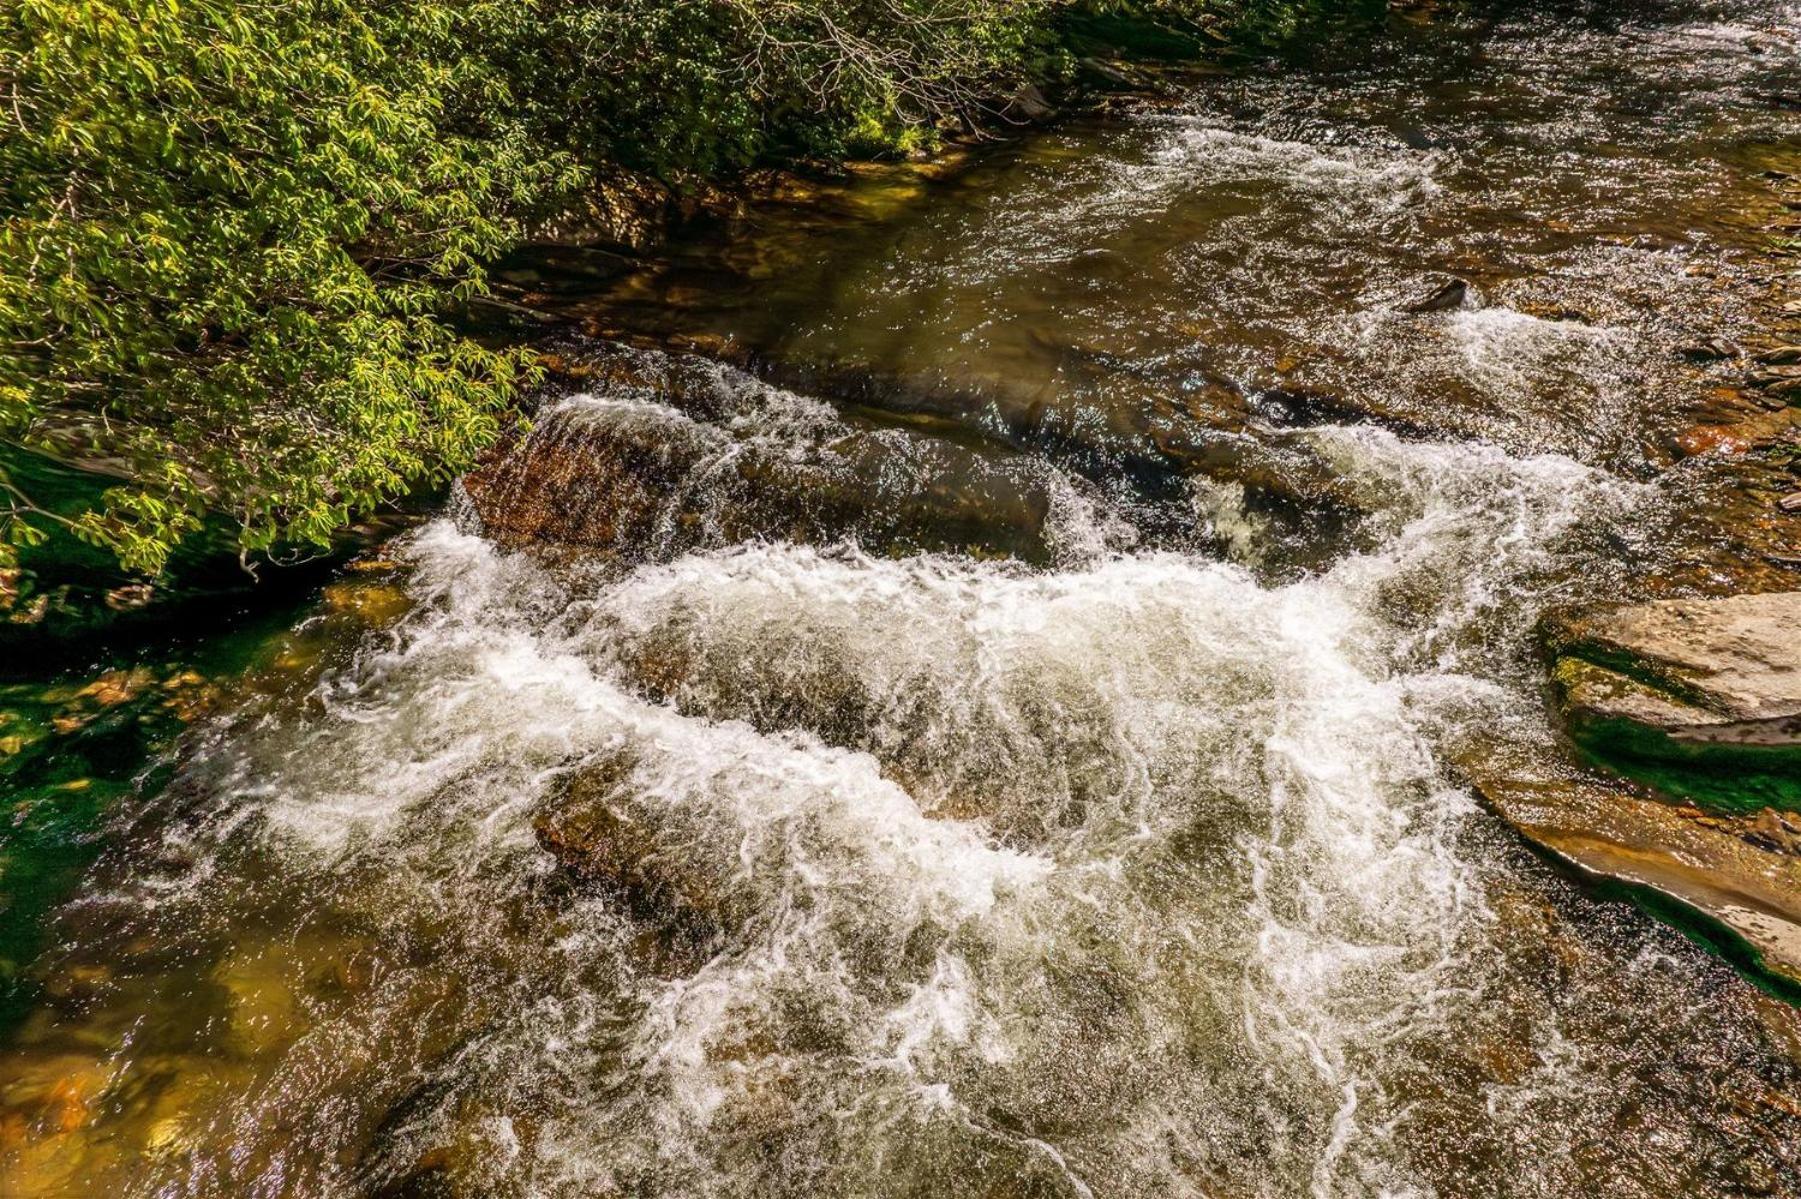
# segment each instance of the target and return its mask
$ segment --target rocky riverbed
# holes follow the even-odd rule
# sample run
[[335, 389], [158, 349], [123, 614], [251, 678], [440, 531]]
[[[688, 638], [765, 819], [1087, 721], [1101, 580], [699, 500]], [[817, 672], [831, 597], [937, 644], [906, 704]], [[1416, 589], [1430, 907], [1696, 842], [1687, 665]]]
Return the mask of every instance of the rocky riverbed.
[[[636, 260], [569, 246], [512, 275], [554, 370], [530, 429], [463, 481], [443, 513], [355, 561], [304, 614], [282, 616], [223, 661], [175, 659], [21, 699], [21, 752], [158, 713], [152, 773], [102, 768], [85, 869], [23, 968], [35, 996], [0, 1046], [0, 1192], [25, 1195], [1627, 1195], [1801, 1195], [1801, 1021], [1796, 996], [1795, 596], [1801, 576], [1792, 376], [1793, 73], [1801, 16], [1778, 0], [1725, 0], [1704, 10], [1563, 4], [1401, 14], [1362, 39], [1221, 65], [1161, 99], [1051, 126], [942, 164], [874, 166], [781, 188]], [[31, 812], [93, 791], [46, 774]]]

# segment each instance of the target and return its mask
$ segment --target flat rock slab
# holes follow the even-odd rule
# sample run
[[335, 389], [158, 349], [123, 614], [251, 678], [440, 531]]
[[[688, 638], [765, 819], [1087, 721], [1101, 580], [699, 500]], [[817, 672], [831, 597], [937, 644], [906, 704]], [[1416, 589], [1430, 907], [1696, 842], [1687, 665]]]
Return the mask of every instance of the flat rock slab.
[[1531, 841], [1587, 874], [1656, 893], [1721, 925], [1750, 948], [1766, 971], [1801, 984], [1801, 820], [1766, 810], [1753, 814], [1726, 814], [1664, 800], [1629, 782], [1540, 757], [1528, 762], [1498, 757], [1463, 764], [1471, 782], [1487, 803]]
[[1688, 751], [1750, 751], [1768, 767], [1801, 765], [1801, 592], [1777, 592], [1716, 599], [1662, 601], [1561, 615], [1546, 621], [1545, 638], [1555, 657], [1554, 675], [1567, 721], [1579, 742], [1605, 741], [1614, 751], [1643, 756], [1688, 756]]
[[1472, 781], [1493, 807], [1532, 841], [1588, 873], [1657, 893], [1711, 919], [1747, 944], [1770, 971], [1801, 983], [1801, 815], [1801, 775], [1801, 591], [1610, 606], [1554, 615], [1542, 625], [1561, 713], [1573, 740], [1622, 779], [1546, 756], [1469, 764]]

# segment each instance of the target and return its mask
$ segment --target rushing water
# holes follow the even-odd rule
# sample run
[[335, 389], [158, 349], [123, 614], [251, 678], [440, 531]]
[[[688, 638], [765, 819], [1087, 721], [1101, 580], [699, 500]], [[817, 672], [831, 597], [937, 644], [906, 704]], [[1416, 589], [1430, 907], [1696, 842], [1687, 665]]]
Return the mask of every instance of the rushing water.
[[[1745, 320], [1737, 294], [1696, 280], [1737, 269], [1756, 172], [1796, 146], [1770, 103], [1798, 49], [1794, 10], [1746, 0], [1693, 16], [1542, 13], [1390, 33], [1358, 65], [1252, 65], [1200, 83], [1180, 108], [1028, 138], [935, 190], [885, 177], [849, 189], [829, 222], [767, 215], [579, 305], [599, 325], [730, 338], [792, 387], [677, 354], [594, 349], [613, 368], [544, 411], [509, 489], [554, 480], [562, 519], [605, 549], [534, 554], [499, 534], [512, 499], [467, 501], [389, 548], [394, 572], [339, 595], [181, 746], [172, 781], [119, 810], [106, 856], [56, 918], [41, 1004], [0, 1052], [0, 1193], [28, 1195], [1655, 1196], [1801, 1194], [1801, 1020], [1668, 926], [1568, 883], [1472, 797], [1462, 771], [1499, 747], [1554, 756], [1529, 631], [1547, 604], [1621, 594], [1650, 567], [1708, 551], [1663, 468], [1709, 381], [1672, 343]], [[1449, 270], [1478, 291], [1455, 312], [1397, 312]], [[824, 387], [856, 377], [855, 404]]]

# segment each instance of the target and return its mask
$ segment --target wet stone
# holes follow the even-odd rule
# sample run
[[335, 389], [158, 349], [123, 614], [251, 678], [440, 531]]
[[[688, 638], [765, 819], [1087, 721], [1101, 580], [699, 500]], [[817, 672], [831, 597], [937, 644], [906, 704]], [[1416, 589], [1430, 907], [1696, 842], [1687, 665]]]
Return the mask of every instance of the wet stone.
[[376, 582], [364, 577], [326, 586], [322, 599], [329, 610], [350, 615], [365, 625], [378, 628], [393, 624], [410, 610], [412, 602], [404, 587], [395, 584]]
[[508, 544], [577, 547], [637, 560], [763, 537], [824, 544], [849, 539], [875, 551], [971, 550], [1043, 561], [1055, 483], [1047, 473], [1013, 454], [990, 454], [899, 428], [878, 428], [843, 417], [829, 405], [762, 384], [735, 370], [697, 358], [600, 348], [604, 365], [590, 375], [594, 390], [563, 401], [541, 416], [529, 437], [468, 476], [463, 484], [489, 534]]
[[1598, 609], [1553, 618], [1547, 625], [1547, 638], [1560, 655], [1600, 660], [1621, 655], [1621, 672], [1646, 678], [1693, 706], [1715, 712], [1722, 721], [1770, 724], [1765, 733], [1776, 742], [1786, 742], [1798, 733], [1786, 724], [1801, 711], [1801, 621], [1801, 592], [1777, 592], [1715, 599], [1659, 601], [1643, 605]]
[[1452, 278], [1425, 295], [1403, 306], [1402, 311], [1414, 314], [1424, 314], [1451, 311], [1464, 306], [1471, 286], [1467, 280], [1460, 278]]
[[726, 900], [699, 872], [687, 870], [665, 853], [656, 828], [631, 810], [629, 784], [631, 765], [627, 759], [605, 758], [577, 769], [563, 783], [533, 825], [539, 844], [580, 881], [616, 896], [633, 912], [652, 921], [675, 920], [683, 939], [707, 939], [728, 916]]
[[1677, 773], [1662, 781], [1702, 798], [1713, 788], [1707, 779], [1731, 771], [1750, 772], [1719, 783], [1722, 790], [1743, 792], [1743, 803], [1801, 807], [1801, 613], [1801, 592], [1777, 592], [1706, 600], [1669, 600], [1560, 614], [1545, 622], [1544, 637], [1555, 658], [1553, 676], [1566, 724], [1579, 742], [1609, 760], [1693, 767], [1701, 776], [1685, 784]]
[[1786, 831], [1782, 818], [1768, 810], [1736, 816], [1673, 802], [1641, 786], [1553, 762], [1524, 763], [1498, 756], [1466, 764], [1472, 784], [1490, 805], [1534, 843], [1593, 877], [1653, 893], [1724, 929], [1748, 946], [1763, 969], [1790, 981], [1801, 982], [1801, 859], [1785, 840], [1775, 843], [1769, 830]]

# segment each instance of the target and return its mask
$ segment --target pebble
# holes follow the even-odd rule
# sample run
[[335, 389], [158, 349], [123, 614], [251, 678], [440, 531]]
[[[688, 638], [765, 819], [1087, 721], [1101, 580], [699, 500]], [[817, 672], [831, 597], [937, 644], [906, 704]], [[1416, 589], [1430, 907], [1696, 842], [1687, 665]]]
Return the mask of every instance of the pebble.
[[1781, 497], [1777, 502], [1777, 506], [1781, 511], [1790, 513], [1801, 512], [1801, 490]]

